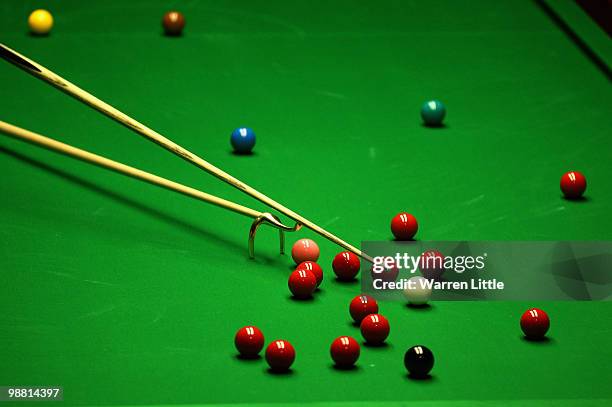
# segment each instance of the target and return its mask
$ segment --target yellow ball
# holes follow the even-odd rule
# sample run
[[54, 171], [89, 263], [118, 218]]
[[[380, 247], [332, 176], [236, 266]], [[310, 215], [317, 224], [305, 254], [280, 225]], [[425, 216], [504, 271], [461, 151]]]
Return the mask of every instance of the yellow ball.
[[40, 35], [44, 35], [49, 33], [53, 26], [53, 18], [50, 12], [46, 10], [42, 9], [37, 9], [30, 14], [28, 21], [29, 27], [32, 33]]

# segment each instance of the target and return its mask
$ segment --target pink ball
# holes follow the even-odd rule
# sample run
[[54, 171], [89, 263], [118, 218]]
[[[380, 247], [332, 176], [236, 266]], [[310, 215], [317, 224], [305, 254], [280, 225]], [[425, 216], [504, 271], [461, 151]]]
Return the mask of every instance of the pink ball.
[[310, 239], [301, 239], [296, 241], [292, 249], [292, 257], [296, 264], [299, 264], [305, 261], [311, 261], [315, 262], [319, 259], [320, 251], [318, 245], [314, 241]]

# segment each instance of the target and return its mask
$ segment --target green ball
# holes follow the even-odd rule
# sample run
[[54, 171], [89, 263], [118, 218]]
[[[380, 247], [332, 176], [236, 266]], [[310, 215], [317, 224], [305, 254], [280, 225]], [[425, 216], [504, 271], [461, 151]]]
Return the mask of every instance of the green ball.
[[442, 126], [443, 121], [446, 114], [446, 109], [443, 103], [437, 100], [431, 100], [424, 103], [421, 108], [421, 116], [424, 122], [427, 126], [435, 127]]

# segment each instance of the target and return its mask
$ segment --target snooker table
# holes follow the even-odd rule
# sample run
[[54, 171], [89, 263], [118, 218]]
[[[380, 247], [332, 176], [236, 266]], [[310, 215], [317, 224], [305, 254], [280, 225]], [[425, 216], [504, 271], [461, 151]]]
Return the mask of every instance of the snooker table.
[[[0, 41], [49, 68], [353, 244], [390, 239], [389, 221], [401, 209], [419, 218], [418, 240], [496, 240], [501, 241], [612, 240], [612, 91], [609, 68], [612, 57], [610, 38], [570, 1], [475, 1], [469, 6], [453, 1], [420, 2], [408, 1], [183, 1], [7, 1], [0, 2]], [[312, 301], [293, 301], [286, 286], [292, 257], [278, 254], [277, 231], [262, 227], [258, 233], [255, 260], [248, 258], [246, 244], [251, 219], [1, 136], [2, 198], [0, 202], [0, 386], [64, 386], [64, 400], [53, 405], [299, 405], [307, 402], [335, 406], [471, 405], [610, 405], [612, 401], [612, 301], [515, 302], [441, 301], [419, 312], [394, 302], [380, 304], [392, 327], [387, 347], [363, 347], [357, 369], [339, 372], [330, 364], [329, 345], [336, 336], [347, 335], [362, 339], [348, 316], [348, 302], [359, 293], [360, 284], [336, 282], [329, 264], [340, 248], [306, 229], [287, 235], [289, 247], [297, 238], [310, 237], [319, 243], [326, 280]], [[181, 160], [93, 110], [5, 62], [0, 62], [0, 119], [263, 211], [264, 205]], [[233, 343], [234, 331], [246, 324], [259, 325], [268, 341], [284, 337], [296, 347], [297, 357], [290, 374], [270, 374], [264, 360], [238, 360]], [[420, 342], [432, 349], [437, 360], [429, 380], [409, 380], [402, 362], [405, 349]], [[524, 341], [517, 322], [525, 309], [534, 306], [545, 309], [552, 319], [548, 342]], [[559, 177], [571, 168], [584, 172], [589, 181], [585, 200], [568, 202], [560, 196]], [[422, 101], [440, 98], [449, 109], [444, 128], [424, 128], [418, 115]], [[53, 13], [56, 26], [47, 38], [28, 35], [25, 21], [31, 9], [45, 7]], [[230, 132], [240, 125], [254, 128], [258, 141], [252, 156], [233, 155], [229, 143]], [[183, 37], [164, 37], [159, 20], [170, 7], [182, 11], [187, 21]]]

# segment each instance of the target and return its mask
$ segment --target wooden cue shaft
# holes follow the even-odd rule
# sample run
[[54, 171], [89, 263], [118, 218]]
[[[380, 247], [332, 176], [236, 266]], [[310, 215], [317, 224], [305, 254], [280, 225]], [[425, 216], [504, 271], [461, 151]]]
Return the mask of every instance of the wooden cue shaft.
[[0, 56], [11, 63], [97, 110], [182, 158], [208, 172], [216, 177], [282, 213], [290, 218], [340, 246], [371, 262], [372, 259], [353, 246], [331, 233], [244, 183], [172, 141], [130, 117], [44, 67], [0, 43]]
[[164, 178], [83, 150], [41, 135], [2, 121], [0, 121], [0, 131], [15, 138], [80, 160], [89, 163], [114, 171], [118, 173], [156, 185], [208, 203], [222, 207], [243, 215], [255, 218], [261, 215], [262, 213], [235, 203]]

